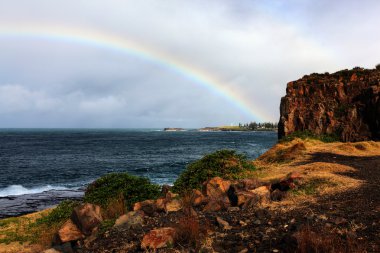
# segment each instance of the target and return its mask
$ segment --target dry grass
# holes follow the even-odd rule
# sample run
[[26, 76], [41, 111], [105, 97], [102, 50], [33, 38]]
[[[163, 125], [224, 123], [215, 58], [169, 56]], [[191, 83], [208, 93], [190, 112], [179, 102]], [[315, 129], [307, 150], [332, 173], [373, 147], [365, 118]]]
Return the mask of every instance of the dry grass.
[[198, 252], [207, 237], [207, 233], [211, 225], [204, 222], [203, 221], [201, 225], [199, 219], [197, 216], [190, 215], [186, 215], [178, 220], [178, 223], [174, 226], [176, 230], [176, 242], [180, 247], [184, 248], [188, 248], [195, 249], [195, 252]]
[[48, 209], [43, 211], [30, 214], [18, 217], [4, 219], [0, 220], [0, 252], [9, 253], [31, 253], [40, 252], [44, 249], [49, 247], [52, 240], [54, 234], [58, 228], [43, 226], [34, 227], [30, 225], [35, 222], [39, 218], [48, 214], [52, 209]]
[[[352, 143], [343, 143], [339, 142], [331, 143], [325, 143], [315, 140], [306, 140], [296, 139], [290, 142], [281, 143], [277, 144], [269, 150], [254, 162], [256, 167], [259, 168], [257, 175], [262, 181], [269, 183], [280, 180], [290, 173], [295, 172], [299, 173], [302, 177], [302, 185], [311, 184], [316, 181], [325, 182], [329, 183], [318, 185], [312, 190], [312, 194], [296, 194], [298, 195], [289, 194], [288, 198], [280, 203], [272, 203], [271, 207], [287, 207], [292, 208], [296, 205], [301, 206], [311, 202], [315, 202], [318, 195], [333, 194], [350, 190], [360, 187], [365, 182], [343, 175], [356, 170], [354, 167], [334, 162], [335, 156], [360, 157], [380, 155], [380, 143], [371, 141]], [[330, 154], [332, 161], [323, 162], [313, 158], [318, 154]]]
[[297, 242], [297, 247], [296, 252], [299, 253], [352, 253], [366, 252], [364, 250], [365, 247], [358, 241], [350, 235], [346, 235], [345, 238], [339, 237], [336, 233], [332, 233], [326, 230], [317, 229], [319, 231], [314, 231], [308, 226], [303, 226], [295, 235]]

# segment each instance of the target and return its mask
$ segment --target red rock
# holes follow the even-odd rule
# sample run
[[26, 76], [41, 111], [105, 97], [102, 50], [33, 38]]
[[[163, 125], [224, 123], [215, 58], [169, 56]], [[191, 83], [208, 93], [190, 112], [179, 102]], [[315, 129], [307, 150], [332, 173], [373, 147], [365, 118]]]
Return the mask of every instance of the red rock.
[[141, 210], [142, 211], [146, 214], [149, 215], [153, 215], [157, 210], [156, 201], [154, 200], [146, 200], [144, 201], [135, 203], [133, 209], [133, 211], [137, 211]]
[[164, 198], [159, 198], [158, 200], [157, 198], [155, 205], [156, 203], [156, 207], [158, 211], [165, 211], [165, 207], [166, 199]]
[[262, 186], [250, 191], [252, 193], [255, 195], [260, 203], [263, 204], [270, 202], [270, 191], [267, 186]]
[[128, 228], [133, 228], [142, 226], [144, 219], [143, 221], [144, 216], [144, 212], [140, 211], [132, 211], [121, 216], [116, 220], [114, 225], [115, 227], [120, 226], [124, 226]]
[[168, 227], [164, 227], [166, 228], [161, 228], [152, 230], [147, 234], [144, 236], [141, 245], [142, 249], [158, 249], [167, 247], [174, 244], [175, 234], [176, 236], [176, 231], [174, 228]]
[[230, 187], [231, 183], [229, 180], [225, 180], [219, 177], [215, 177], [206, 182], [205, 181], [203, 190], [205, 195], [211, 198], [215, 197], [216, 198], [221, 196], [222, 195], [227, 194], [228, 191]]
[[326, 134], [334, 134], [338, 136], [341, 141], [353, 141], [380, 140], [380, 120], [376, 120], [380, 118], [380, 69], [370, 69], [354, 68], [355, 69], [339, 71], [333, 74], [312, 74], [295, 81], [288, 83], [286, 90], [286, 96], [281, 99], [280, 112], [280, 119], [278, 133], [279, 139], [296, 131], [303, 131], [307, 130], [317, 135]]
[[100, 207], [96, 205], [88, 203], [85, 203], [76, 207], [75, 207], [71, 216], [72, 221], [74, 222], [77, 227], [81, 230], [84, 235], [90, 235], [93, 231], [103, 220]]
[[246, 203], [246, 202], [250, 200], [255, 196], [252, 192], [246, 191], [238, 191], [237, 193], [236, 191], [237, 201], [237, 206], [241, 206]]
[[174, 199], [167, 201], [165, 204], [165, 212], [167, 213], [172, 212], [176, 212], [182, 209], [182, 202], [178, 199]]
[[60, 240], [61, 244], [62, 243], [73, 241], [76, 241], [84, 238], [84, 236], [77, 226], [75, 225], [71, 219], [70, 219], [66, 221], [58, 231], [58, 236]]
[[214, 212], [219, 211], [223, 209], [223, 204], [220, 203], [214, 200], [212, 200], [208, 202], [203, 209], [203, 212]]
[[194, 206], [198, 206], [206, 202], [206, 198], [202, 193], [201, 191], [194, 189], [193, 188], [192, 195], [192, 205]]

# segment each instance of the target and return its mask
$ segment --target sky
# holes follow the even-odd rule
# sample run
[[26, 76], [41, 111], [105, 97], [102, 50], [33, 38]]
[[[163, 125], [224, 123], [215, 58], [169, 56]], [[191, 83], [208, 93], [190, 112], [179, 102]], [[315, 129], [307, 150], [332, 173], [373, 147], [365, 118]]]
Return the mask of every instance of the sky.
[[332, 72], [357, 66], [373, 69], [380, 61], [380, 1], [373, 0], [353, 1], [269, 0], [265, 1], [253, 0], [122, 0], [68, 0], [62, 1], [40, 0], [0, 0], [0, 128], [19, 127], [130, 128], [195, 127], [229, 125], [254, 121], [278, 121], [280, 100], [285, 94], [286, 84], [306, 74]]

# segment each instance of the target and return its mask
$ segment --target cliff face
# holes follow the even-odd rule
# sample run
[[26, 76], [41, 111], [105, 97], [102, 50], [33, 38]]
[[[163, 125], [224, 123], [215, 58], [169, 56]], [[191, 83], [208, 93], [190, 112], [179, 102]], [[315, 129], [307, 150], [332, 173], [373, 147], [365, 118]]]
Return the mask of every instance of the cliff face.
[[279, 139], [295, 131], [303, 131], [308, 130], [315, 134], [335, 134], [343, 141], [380, 140], [380, 68], [371, 70], [359, 68], [340, 71], [333, 74], [315, 74], [307, 75], [300, 79], [287, 84], [286, 96], [281, 99], [279, 128], [278, 133]]

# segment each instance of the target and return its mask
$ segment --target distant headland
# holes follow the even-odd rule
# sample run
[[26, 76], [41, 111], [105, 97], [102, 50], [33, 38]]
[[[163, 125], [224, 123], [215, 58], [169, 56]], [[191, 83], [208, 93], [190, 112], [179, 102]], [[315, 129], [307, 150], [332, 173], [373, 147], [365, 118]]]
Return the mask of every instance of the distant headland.
[[[228, 132], [231, 131], [277, 131], [278, 127], [278, 123], [265, 122], [263, 123], [251, 122], [245, 124], [239, 123], [238, 125], [232, 126], [223, 126], [209, 127], [205, 127], [197, 129], [190, 129], [193, 131], [207, 132], [222, 131]], [[164, 131], [171, 131], [169, 132], [178, 131], [187, 131], [187, 129], [181, 128], [164, 128]]]

